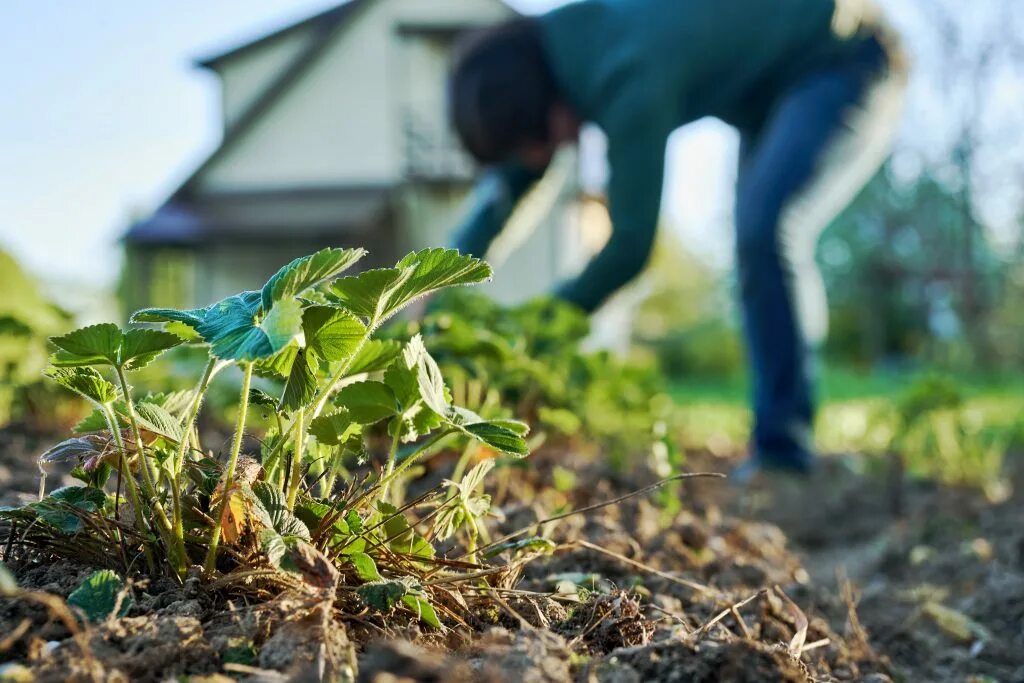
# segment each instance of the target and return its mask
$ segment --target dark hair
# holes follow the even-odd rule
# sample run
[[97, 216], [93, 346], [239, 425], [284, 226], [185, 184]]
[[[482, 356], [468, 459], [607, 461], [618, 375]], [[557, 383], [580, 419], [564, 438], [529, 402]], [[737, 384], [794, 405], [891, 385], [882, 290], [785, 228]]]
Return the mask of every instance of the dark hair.
[[520, 18], [472, 34], [459, 47], [449, 82], [449, 110], [453, 125], [466, 149], [482, 164], [506, 161], [521, 144], [529, 142], [546, 142], [549, 137], [549, 112], [558, 99], [556, 84], [542, 41], [540, 26], [534, 18]]

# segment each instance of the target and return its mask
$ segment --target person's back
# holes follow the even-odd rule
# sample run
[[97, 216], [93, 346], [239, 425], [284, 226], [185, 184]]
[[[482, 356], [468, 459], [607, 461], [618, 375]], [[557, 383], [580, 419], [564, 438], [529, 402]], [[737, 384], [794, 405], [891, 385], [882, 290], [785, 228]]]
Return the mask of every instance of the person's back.
[[667, 138], [677, 127], [709, 115], [738, 128], [741, 140], [735, 210], [736, 252], [744, 327], [753, 373], [754, 430], [751, 463], [806, 472], [813, 464], [810, 428], [813, 411], [808, 353], [824, 334], [827, 309], [814, 255], [818, 235], [881, 165], [896, 126], [905, 79], [899, 54], [868, 0], [583, 0], [534, 19], [521, 19], [479, 36], [467, 45], [453, 69], [451, 96], [453, 124], [468, 150], [482, 163], [493, 164], [455, 241], [459, 249], [482, 257], [519, 199], [543, 173], [556, 147], [576, 139], [581, 121], [597, 124], [607, 134], [610, 175], [607, 192], [613, 231], [607, 243], [578, 276], [562, 284], [554, 293], [590, 312], [642, 270], [653, 246], [661, 200]]
[[743, 126], [762, 113], [775, 94], [808, 73], [843, 57], [857, 37], [861, 17], [851, 14], [843, 27], [834, 26], [837, 15], [834, 0], [586, 0], [561, 7], [539, 18], [555, 72], [572, 103], [600, 125], [620, 95], [649, 98], [669, 110], [676, 126], [707, 116], [719, 117], [727, 123]]

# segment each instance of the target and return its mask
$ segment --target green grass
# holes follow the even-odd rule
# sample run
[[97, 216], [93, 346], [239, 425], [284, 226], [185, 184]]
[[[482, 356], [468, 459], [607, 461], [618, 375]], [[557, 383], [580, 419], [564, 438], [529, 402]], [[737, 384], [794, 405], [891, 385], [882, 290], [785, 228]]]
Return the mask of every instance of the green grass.
[[[938, 413], [916, 428], [911, 437], [900, 440], [909, 468], [918, 474], [953, 481], [987, 484], [999, 477], [1005, 452], [1024, 450], [1024, 374], [1017, 372], [998, 375], [976, 373], [956, 375], [947, 373], [957, 384], [964, 402], [954, 413]], [[818, 382], [819, 407], [815, 428], [817, 447], [823, 453], [855, 452], [878, 456], [892, 450], [899, 426], [899, 400], [908, 387], [928, 372], [886, 372], [865, 373], [845, 368], [832, 367], [823, 371]], [[677, 380], [671, 388], [672, 397], [680, 406], [680, 429], [684, 445], [729, 454], [745, 449], [751, 421], [746, 378]], [[960, 426], [953, 431], [951, 419]]]

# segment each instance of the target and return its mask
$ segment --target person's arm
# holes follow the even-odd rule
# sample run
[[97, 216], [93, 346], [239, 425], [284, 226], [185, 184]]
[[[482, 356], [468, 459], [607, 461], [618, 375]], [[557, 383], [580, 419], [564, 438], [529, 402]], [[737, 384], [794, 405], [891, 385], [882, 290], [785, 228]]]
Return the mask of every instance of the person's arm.
[[607, 243], [578, 277], [560, 285], [555, 294], [589, 312], [599, 307], [608, 297], [635, 277], [644, 268], [651, 252], [657, 228], [664, 172], [665, 145], [668, 135], [651, 134], [621, 142], [611, 141], [609, 152], [611, 175], [608, 187], [609, 210], [612, 224], [612, 233]]
[[519, 164], [510, 163], [488, 169], [478, 182], [469, 201], [470, 207], [452, 240], [452, 246], [458, 249], [461, 253], [483, 258], [492, 242], [501, 231], [519, 201], [543, 174], [530, 170]]

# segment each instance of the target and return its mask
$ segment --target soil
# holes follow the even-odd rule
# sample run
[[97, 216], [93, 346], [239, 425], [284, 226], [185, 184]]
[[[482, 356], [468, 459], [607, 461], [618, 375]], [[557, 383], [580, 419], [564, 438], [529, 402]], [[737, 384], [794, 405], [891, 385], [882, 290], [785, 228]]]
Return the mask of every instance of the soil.
[[[979, 493], [922, 482], [905, 482], [896, 514], [892, 486], [835, 458], [812, 480], [768, 478], [742, 489], [720, 479], [691, 479], [654, 493], [544, 526], [542, 532], [560, 545], [553, 554], [533, 560], [495, 601], [473, 600], [467, 625], [439, 634], [408, 620], [375, 618], [347, 598], [308, 591], [231, 588], [210, 592], [195, 575], [180, 586], [169, 580], [131, 582], [131, 605], [124, 616], [77, 628], [77, 637], [50, 611], [27, 599], [0, 599], [0, 680], [30, 673], [37, 680], [159, 681], [188, 675], [193, 680], [517, 681], [850, 681], [1024, 681], [1024, 475], [1012, 475], [1012, 494], [996, 505]], [[657, 479], [650, 471], [614, 472], [570, 446], [533, 454], [529, 469], [499, 469], [495, 502], [504, 516], [491, 531], [497, 537], [570, 507], [577, 509], [621, 496]], [[25, 437], [0, 433], [0, 505], [32, 499], [39, 486], [33, 456], [40, 445]], [[66, 597], [92, 570], [72, 561], [35, 557], [7, 558], [21, 588]], [[729, 472], [734, 460], [692, 453], [686, 466], [693, 471]], [[573, 471], [577, 481], [569, 494], [550, 487], [555, 466]], [[682, 502], [677, 512], [658, 505], [674, 494]], [[61, 476], [51, 474], [47, 487], [57, 486]]]

